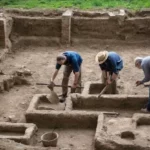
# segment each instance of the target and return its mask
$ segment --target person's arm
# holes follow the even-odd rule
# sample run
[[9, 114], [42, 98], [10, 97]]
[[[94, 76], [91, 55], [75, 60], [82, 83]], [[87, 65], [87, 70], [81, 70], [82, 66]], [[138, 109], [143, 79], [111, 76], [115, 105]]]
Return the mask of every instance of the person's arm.
[[79, 77], [80, 73], [80, 67], [76, 58], [73, 58], [72, 61], [73, 70], [75, 75], [74, 77], [74, 81], [72, 87], [75, 88], [77, 87]]
[[79, 72], [75, 72], [75, 75], [73, 84], [76, 86], [77, 86], [78, 81], [80, 73]]
[[144, 76], [143, 80], [139, 81], [136, 81], [136, 86], [138, 86], [145, 83], [146, 82], [150, 81], [150, 75], [149, 66], [145, 65], [142, 67], [144, 74], [145, 78]]
[[53, 82], [54, 82], [55, 79], [57, 75], [59, 70], [57, 69], [56, 69], [50, 81]]
[[118, 76], [118, 74], [114, 73], [112, 75], [112, 80], [116, 80]]
[[61, 65], [60, 64], [56, 64], [56, 68], [55, 66], [56, 69], [52, 76], [52, 79], [51, 77], [50, 82], [54, 82], [55, 79], [57, 75], [59, 70], [61, 67]]
[[141, 82], [142, 85], [144, 83], [150, 81], [150, 71], [149, 70], [150, 68], [146, 66], [145, 66], [143, 67], [142, 67], [145, 77], [144, 78]]

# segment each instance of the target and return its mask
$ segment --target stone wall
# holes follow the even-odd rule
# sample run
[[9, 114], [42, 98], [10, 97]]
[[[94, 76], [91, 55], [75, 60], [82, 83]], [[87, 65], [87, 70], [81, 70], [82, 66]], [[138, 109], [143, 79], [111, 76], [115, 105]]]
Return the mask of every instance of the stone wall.
[[60, 12], [54, 11], [33, 12], [31, 11], [20, 10], [14, 11], [7, 11], [6, 15], [12, 18], [13, 22], [11, 36], [11, 41], [14, 43], [18, 42], [19, 44], [23, 43], [35, 45], [49, 45], [53, 44], [56, 39], [57, 44], [70, 44], [78, 39], [78, 41], [85, 41], [88, 39], [92, 41], [92, 39], [101, 40], [111, 40], [130, 41], [128, 42], [135, 41], [142, 41], [149, 40], [150, 32], [150, 17], [149, 12], [145, 12], [144, 16], [140, 15], [143, 12], [137, 13], [132, 13], [128, 11], [123, 10], [111, 11], [104, 11], [106, 12], [100, 11], [95, 12], [87, 11], [75, 11], [69, 10]]
[[89, 18], [77, 17], [73, 17], [72, 22], [72, 38], [78, 38], [82, 39], [87, 38], [103, 39], [104, 40], [109, 39], [128, 40], [141, 40], [148, 39], [148, 38], [150, 35], [150, 17], [142, 18], [143, 17], [133, 18], [128, 18], [124, 20], [120, 20], [119, 18], [107, 18], [109, 17], [101, 18]]
[[38, 36], [55, 37], [60, 37], [61, 35], [61, 19], [59, 18], [43, 18], [33, 17], [35, 18], [29, 17], [15, 17], [13, 18], [14, 22], [12, 30], [12, 33], [17, 35], [20, 36]]

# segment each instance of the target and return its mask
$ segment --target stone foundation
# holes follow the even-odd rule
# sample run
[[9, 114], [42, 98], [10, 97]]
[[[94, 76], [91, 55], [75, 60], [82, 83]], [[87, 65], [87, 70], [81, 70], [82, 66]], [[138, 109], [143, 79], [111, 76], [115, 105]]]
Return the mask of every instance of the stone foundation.
[[13, 140], [17, 142], [29, 145], [29, 144], [33, 144], [35, 139], [34, 140], [35, 136], [36, 131], [37, 133], [37, 129], [36, 125], [32, 124], [22, 123], [14, 123], [0, 122], [0, 139], [8, 139]]
[[[95, 149], [97, 150], [101, 149], [114, 150], [126, 150], [124, 149], [133, 150], [149, 150], [149, 136], [148, 132], [147, 132], [150, 128], [149, 124], [146, 123], [149, 122], [150, 116], [149, 114], [145, 115], [146, 114], [136, 114], [131, 118], [118, 118], [120, 117], [114, 118], [109, 118], [106, 116], [102, 114], [100, 114], [98, 119], [98, 123], [95, 136]], [[139, 125], [137, 127], [137, 124], [141, 124]], [[143, 121], [144, 119], [144, 123]]]

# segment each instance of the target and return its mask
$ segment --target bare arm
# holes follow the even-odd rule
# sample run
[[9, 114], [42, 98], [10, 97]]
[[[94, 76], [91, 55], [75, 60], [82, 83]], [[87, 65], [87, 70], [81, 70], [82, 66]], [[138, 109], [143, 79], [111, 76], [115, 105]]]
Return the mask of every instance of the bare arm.
[[117, 74], [113, 73], [112, 76], [112, 80], [116, 80], [118, 76]]
[[55, 82], [54, 81], [57, 75], [59, 70], [56, 69], [51, 79], [51, 82]]
[[79, 72], [75, 72], [74, 83], [75, 86], [78, 82], [79, 77], [80, 73]]
[[106, 78], [110, 80], [111, 77], [109, 72], [106, 72]]

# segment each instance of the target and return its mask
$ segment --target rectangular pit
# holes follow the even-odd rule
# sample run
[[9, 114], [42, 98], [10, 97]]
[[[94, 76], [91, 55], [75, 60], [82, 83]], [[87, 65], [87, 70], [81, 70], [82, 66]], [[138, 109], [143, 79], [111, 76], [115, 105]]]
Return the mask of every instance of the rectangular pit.
[[100, 111], [107, 112], [105, 111], [114, 112], [118, 112], [122, 115], [126, 115], [129, 116], [136, 112], [139, 112], [142, 107], [144, 106], [148, 99], [148, 97], [146, 96], [138, 95], [118, 95], [120, 94], [114, 95], [102, 95], [99, 99], [97, 95], [87, 95], [87, 96], [79, 94], [72, 94], [70, 98], [68, 98], [67, 102], [66, 109], [76, 111], [76, 110], [81, 111], [85, 110], [86, 111]]
[[45, 94], [41, 95], [38, 97], [38, 101], [36, 107], [37, 110], [55, 110], [60, 111], [61, 110], [65, 110], [65, 104], [63, 103], [56, 104], [52, 104], [48, 99], [47, 95], [46, 94], [44, 95]]
[[[149, 125], [145, 122], [150, 122], [150, 115], [140, 114], [134, 114], [132, 118], [128, 118], [124, 117], [125, 118], [115, 117], [116, 118], [108, 117], [105, 115], [101, 114], [98, 119], [98, 123], [95, 136], [95, 146], [96, 150], [103, 149], [116, 150], [120, 149], [137, 150], [145, 150], [149, 149], [149, 142], [148, 142], [150, 137], [148, 133], [148, 132], [150, 128], [150, 123]], [[137, 123], [142, 123], [141, 125], [137, 125]]]
[[[97, 121], [98, 115], [101, 113], [97, 112], [89, 112], [83, 111], [82, 113], [78, 111], [74, 111], [60, 110], [61, 111], [53, 110], [40, 109], [36, 109], [42, 104], [39, 104], [45, 102], [46, 98], [45, 100], [46, 95], [42, 94], [38, 94], [34, 96], [26, 113], [26, 118], [27, 122], [33, 122], [37, 124], [39, 128], [38, 137], [38, 142], [40, 139], [41, 135], [47, 132], [52, 132], [53, 130], [59, 134], [58, 145], [57, 147], [72, 149], [93, 149], [94, 147], [94, 140], [95, 130], [97, 125]], [[37, 145], [41, 146], [43, 144], [41, 143], [37, 143]], [[49, 105], [51, 104], [46, 103]]]
[[[71, 111], [71, 106], [70, 108], [72, 102], [69, 97], [66, 104], [65, 109], [66, 110], [60, 110], [46, 109], [50, 106], [51, 107], [52, 107], [51, 104], [45, 104], [43, 106], [43, 101], [44, 101], [44, 104], [46, 99], [45, 98], [50, 96], [50, 94], [36, 94], [31, 101], [31, 102], [26, 112], [26, 119], [28, 122], [32, 122], [39, 126], [40, 127], [48, 127], [52, 128], [56, 127], [71, 128], [79, 128], [77, 127], [84, 128], [95, 128], [96, 126], [96, 125], [98, 114], [103, 113], [99, 111], [82, 111], [82, 112], [77, 110], [75, 111]], [[57, 106], [63, 105], [59, 103], [55, 106], [59, 105]], [[40, 105], [41, 105], [42, 102], [42, 109]], [[39, 105], [40, 107], [40, 109], [39, 110]], [[48, 106], [46, 105], [50, 105]]]
[[32, 124], [22, 123], [14, 123], [0, 122], [0, 139], [8, 139], [13, 140], [17, 142], [29, 145], [32, 144], [30, 145], [34, 144], [35, 133], [36, 133], [37, 129], [36, 125]]
[[[84, 86], [84, 88], [82, 92], [83, 95], [92, 94], [98, 94], [102, 91], [105, 86], [103, 83], [95, 82], [86, 82]], [[108, 92], [106, 91], [104, 94], [105, 94]]]

